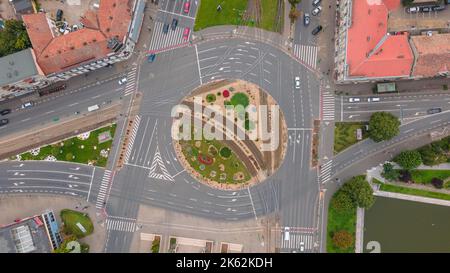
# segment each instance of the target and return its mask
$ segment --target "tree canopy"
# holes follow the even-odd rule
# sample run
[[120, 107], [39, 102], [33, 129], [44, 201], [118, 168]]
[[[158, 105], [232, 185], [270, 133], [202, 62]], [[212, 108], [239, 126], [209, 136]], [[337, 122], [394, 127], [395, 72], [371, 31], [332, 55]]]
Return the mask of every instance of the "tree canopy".
[[338, 231], [333, 234], [332, 241], [335, 246], [341, 249], [346, 249], [352, 246], [354, 240], [352, 234], [345, 230], [341, 230], [339, 231]]
[[403, 168], [407, 170], [411, 170], [416, 168], [422, 164], [422, 160], [421, 155], [418, 151], [414, 150], [409, 150], [411, 151], [403, 151], [394, 158], [394, 161], [400, 165]]
[[369, 183], [366, 180], [364, 176], [356, 176], [349, 181], [344, 184], [340, 190], [349, 196], [352, 201], [354, 205], [362, 208], [366, 208], [366, 209], [371, 207], [375, 201], [373, 194], [373, 190]]
[[0, 57], [2, 57], [25, 49], [31, 47], [31, 43], [27, 34], [26, 29], [22, 21], [14, 20], [6, 20], [5, 22], [4, 29], [0, 33]]
[[390, 113], [386, 112], [375, 112], [371, 117], [369, 123], [369, 134], [370, 138], [376, 142], [378, 142], [391, 139], [399, 133], [400, 122], [397, 117], [396, 117]]

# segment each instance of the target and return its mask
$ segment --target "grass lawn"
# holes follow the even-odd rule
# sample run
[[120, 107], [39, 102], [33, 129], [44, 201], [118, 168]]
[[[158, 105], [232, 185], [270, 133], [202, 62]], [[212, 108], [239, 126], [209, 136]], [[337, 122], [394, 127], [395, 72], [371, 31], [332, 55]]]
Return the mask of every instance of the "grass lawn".
[[[205, 28], [213, 26], [222, 25], [241, 25], [241, 13], [246, 9], [248, 0], [203, 0], [200, 4], [197, 14], [195, 22], [194, 31], [198, 31]], [[217, 12], [217, 7], [220, 4], [222, 8], [221, 12]]]
[[416, 183], [425, 184], [430, 184], [433, 178], [438, 178], [444, 180], [450, 177], [450, 170], [412, 170], [411, 172], [412, 180]]
[[[261, 1], [262, 9], [261, 13], [262, 18], [259, 27], [270, 31], [278, 31], [277, 22], [276, 23], [277, 17], [278, 1], [276, 0], [263, 0]], [[285, 17], [283, 12], [281, 17]]]
[[99, 134], [110, 131], [111, 138], [114, 137], [116, 126], [116, 124], [113, 125], [101, 128], [91, 132], [88, 139], [84, 140], [74, 137], [61, 142], [43, 147], [41, 147], [38, 155], [33, 155], [29, 152], [21, 154], [21, 160], [43, 160], [49, 156], [54, 156], [59, 161], [64, 161], [75, 162], [85, 164], [91, 162], [96, 166], [106, 166], [108, 157], [101, 156], [100, 152], [104, 150], [108, 151], [111, 147], [113, 139], [99, 144], [98, 138]]
[[[82, 238], [93, 233], [94, 227], [92, 222], [88, 215], [83, 213], [67, 209], [60, 211], [60, 216], [64, 226], [63, 227], [64, 233], [69, 234], [73, 234], [78, 238]], [[78, 228], [77, 223], [79, 223], [86, 229], [86, 233], [84, 233]]]
[[418, 196], [433, 198], [445, 200], [450, 200], [450, 194], [447, 194], [438, 192], [428, 191], [420, 189], [418, 189], [403, 187], [395, 185], [382, 183], [378, 181], [374, 181], [380, 184], [380, 190], [390, 192], [399, 193]]
[[368, 134], [365, 129], [365, 125], [368, 123], [356, 122], [335, 122], [334, 151], [335, 155], [358, 142], [356, 135], [356, 129], [362, 129], [362, 139], [368, 138]]
[[353, 246], [345, 250], [339, 249], [334, 246], [332, 240], [333, 234], [338, 231], [345, 230], [354, 236], [355, 236], [356, 226], [356, 208], [346, 211], [339, 211], [335, 209], [331, 206], [331, 200], [330, 205], [328, 211], [327, 234], [327, 253], [354, 253], [354, 242]]

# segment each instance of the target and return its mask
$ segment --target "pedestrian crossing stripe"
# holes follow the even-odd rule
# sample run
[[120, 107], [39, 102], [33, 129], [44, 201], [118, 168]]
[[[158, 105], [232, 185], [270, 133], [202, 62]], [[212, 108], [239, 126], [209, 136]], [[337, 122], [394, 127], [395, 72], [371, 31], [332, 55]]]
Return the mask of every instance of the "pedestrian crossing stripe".
[[285, 240], [284, 236], [284, 232], [282, 232], [281, 244], [281, 248], [283, 249], [287, 249], [300, 250], [302, 245], [303, 245], [304, 249], [304, 251], [312, 250], [314, 247], [314, 235], [312, 234], [294, 233], [290, 233], [289, 240]]
[[[163, 161], [158, 147], [157, 146], [155, 153], [152, 163], [150, 168], [149, 177], [162, 180], [170, 181], [174, 181], [174, 179], [167, 170]], [[159, 169], [159, 171], [156, 170]]]
[[100, 186], [98, 196], [97, 194], [96, 207], [98, 209], [102, 209], [104, 206], [104, 202], [106, 198], [109, 184], [110, 183], [112, 171], [108, 170], [105, 170], [102, 180], [102, 182]]
[[155, 25], [150, 44], [149, 51], [154, 51], [172, 47], [185, 43], [188, 40], [183, 40], [183, 32], [184, 30], [180, 27], [178, 27], [174, 30], [169, 29], [167, 33], [163, 33], [162, 28], [163, 30], [164, 23], [160, 22], [156, 22]]
[[331, 173], [333, 165], [332, 164], [333, 161], [331, 160], [329, 160], [321, 166], [320, 175], [320, 179], [321, 183], [325, 183], [328, 182], [331, 177]]
[[137, 115], [134, 120], [134, 125], [132, 130], [125, 155], [125, 159], [124, 162], [127, 163], [128, 163], [134, 143], [137, 133], [140, 123], [141, 119], [139, 115]]
[[111, 219], [107, 219], [106, 222], [106, 224], [107, 230], [112, 231], [135, 232], [137, 229], [136, 222], [132, 221], [128, 221]]
[[314, 69], [315, 69], [317, 65], [317, 61], [318, 47], [316, 46], [305, 45], [301, 45], [295, 44], [294, 47], [294, 54], [296, 58], [297, 58], [304, 63]]
[[322, 120], [327, 121], [334, 121], [335, 119], [335, 98], [333, 94], [327, 91], [323, 93], [322, 100], [322, 111], [323, 117], [322, 115]]

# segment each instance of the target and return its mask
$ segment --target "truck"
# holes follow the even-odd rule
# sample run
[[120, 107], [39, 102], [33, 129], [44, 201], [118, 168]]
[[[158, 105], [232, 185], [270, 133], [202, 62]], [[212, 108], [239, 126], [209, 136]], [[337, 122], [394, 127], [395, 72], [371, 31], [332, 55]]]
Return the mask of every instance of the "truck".
[[89, 112], [95, 111], [99, 109], [99, 106], [98, 105], [95, 105], [88, 107], [88, 109]]

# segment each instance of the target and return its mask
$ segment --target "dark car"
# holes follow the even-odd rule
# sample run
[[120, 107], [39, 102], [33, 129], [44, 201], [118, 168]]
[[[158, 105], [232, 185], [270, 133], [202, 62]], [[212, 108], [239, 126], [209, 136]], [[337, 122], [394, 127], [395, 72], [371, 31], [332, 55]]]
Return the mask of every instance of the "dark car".
[[434, 11], [441, 11], [446, 9], [445, 5], [435, 5], [437, 6], [433, 6], [432, 9]]
[[174, 18], [172, 21], [171, 25], [171, 29], [174, 30], [176, 29], [178, 22], [178, 20]]
[[62, 20], [63, 12], [61, 9], [58, 9], [56, 13], [56, 21], [60, 21]]
[[3, 115], [1, 116], [6, 115], [10, 113], [11, 113], [11, 109], [5, 109], [0, 111], [0, 115]]
[[153, 54], [150, 54], [147, 58], [148, 63], [150, 63], [154, 62], [155, 58], [156, 58], [156, 54], [152, 53]]
[[432, 11], [432, 7], [430, 6], [422, 6], [421, 8], [420, 6], [420, 11], [424, 12], [428, 12]]
[[5, 125], [9, 123], [9, 120], [7, 119], [1, 119], [0, 122], [0, 127]]
[[313, 29], [312, 34], [312, 35], [316, 35], [324, 28], [320, 25], [318, 26], [317, 27]]
[[427, 114], [434, 114], [439, 113], [443, 110], [440, 108], [432, 108], [427, 110]]
[[166, 34], [168, 33], [169, 25], [167, 22], [165, 25], [164, 23], [163, 29], [163, 33]]

